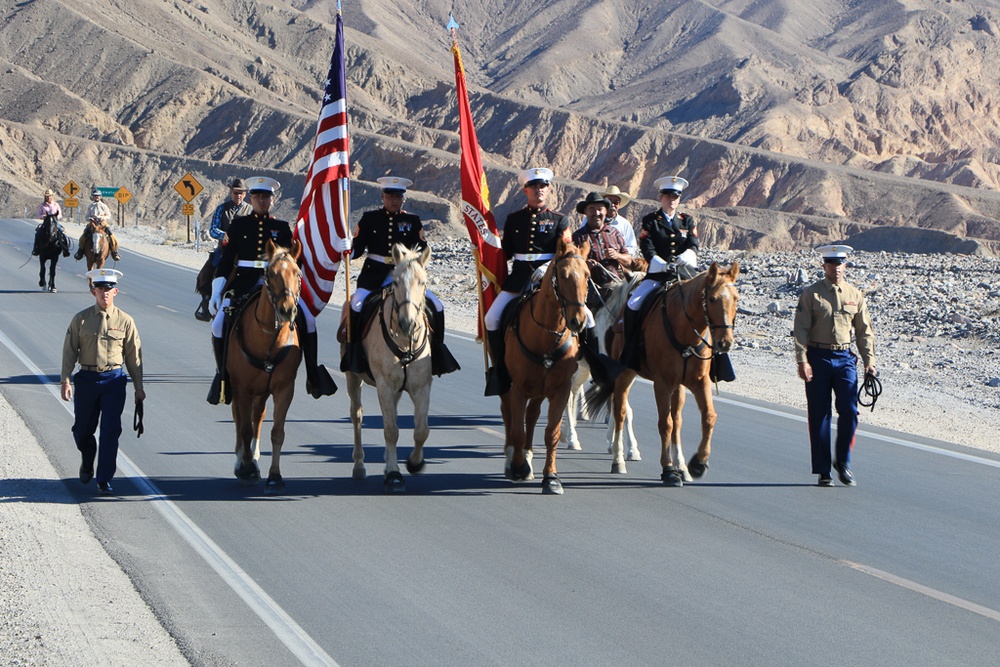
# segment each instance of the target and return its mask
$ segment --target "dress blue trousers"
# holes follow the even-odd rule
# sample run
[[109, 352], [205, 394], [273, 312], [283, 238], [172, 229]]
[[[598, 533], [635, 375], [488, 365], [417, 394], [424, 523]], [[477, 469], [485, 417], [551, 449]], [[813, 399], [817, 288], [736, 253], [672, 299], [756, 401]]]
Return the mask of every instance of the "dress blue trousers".
[[[74, 377], [74, 402], [75, 420], [72, 429], [77, 448], [81, 452], [83, 462], [92, 464], [97, 457], [96, 479], [98, 483], [110, 482], [116, 471], [116, 462], [119, 445], [119, 438], [122, 431], [121, 416], [125, 406], [127, 378], [123, 370], [116, 369], [102, 373], [81, 370]], [[100, 425], [99, 440], [94, 437]]]
[[850, 350], [838, 351], [807, 348], [807, 359], [812, 368], [813, 379], [805, 383], [808, 411], [808, 421], [811, 449], [812, 473], [822, 475], [830, 475], [832, 466], [831, 455], [831, 424], [832, 420], [831, 395], [832, 390], [837, 416], [836, 460], [844, 466], [849, 467], [858, 421], [857, 386], [857, 359]]

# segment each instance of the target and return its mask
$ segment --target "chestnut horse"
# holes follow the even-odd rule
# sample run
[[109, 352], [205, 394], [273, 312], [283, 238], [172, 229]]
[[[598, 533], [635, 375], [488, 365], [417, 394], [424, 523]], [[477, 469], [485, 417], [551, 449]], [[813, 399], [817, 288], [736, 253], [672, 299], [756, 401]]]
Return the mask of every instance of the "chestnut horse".
[[81, 244], [80, 250], [84, 253], [88, 271], [97, 268], [103, 268], [110, 252], [110, 245], [106, 233], [106, 227], [107, 223], [91, 220], [88, 224], [91, 233], [87, 234]]
[[[686, 466], [692, 478], [699, 479], [708, 468], [712, 434], [717, 417], [711, 394], [710, 368], [714, 354], [729, 352], [734, 340], [733, 330], [738, 298], [736, 283], [740, 264], [735, 263], [725, 271], [714, 262], [708, 269], [689, 280], [674, 283], [665, 291], [654, 292], [648, 297], [654, 300], [643, 322], [641, 332], [646, 350], [639, 375], [652, 381], [658, 414], [658, 429], [661, 440], [661, 479], [667, 486], [683, 486], [685, 476], [683, 468], [673, 459], [671, 448], [680, 453], [681, 414], [685, 400], [685, 386], [693, 393], [701, 413], [702, 436], [697, 453], [693, 455]], [[629, 392], [636, 376], [635, 370], [627, 369], [616, 380], [613, 396], [612, 416], [615, 426], [612, 472], [624, 472], [622, 429]], [[622, 333], [616, 332], [611, 345], [614, 354], [619, 356], [624, 344]], [[591, 400], [598, 392], [587, 391], [588, 406], [597, 413], [607, 406], [596, 405]]]
[[236, 429], [235, 462], [234, 473], [243, 483], [251, 484], [260, 480], [259, 458], [261, 430], [268, 398], [272, 396], [274, 413], [270, 437], [272, 449], [270, 470], [265, 486], [265, 494], [284, 493], [285, 485], [280, 472], [280, 456], [285, 436], [284, 424], [294, 393], [295, 381], [301, 358], [298, 335], [293, 326], [296, 316], [300, 290], [300, 270], [297, 263], [302, 247], [296, 239], [290, 249], [279, 248], [269, 239], [264, 252], [268, 262], [265, 272], [263, 289], [251, 298], [233, 324], [229, 337], [226, 365], [232, 390], [232, 412]]
[[[432, 379], [430, 336], [425, 310], [427, 282], [426, 266], [430, 257], [429, 247], [420, 252], [408, 250], [405, 246], [394, 244], [391, 257], [395, 265], [391, 286], [379, 307], [378, 322], [371, 326], [361, 342], [368, 360], [370, 375], [346, 372], [351, 418], [354, 431], [353, 480], [363, 480], [366, 476], [362, 438], [362, 421], [361, 386], [363, 382], [376, 387], [383, 419], [383, 434], [385, 450], [384, 490], [390, 493], [405, 492], [405, 483], [397, 461], [398, 423], [398, 403], [404, 389], [409, 395], [414, 407], [414, 447], [406, 462], [408, 472], [415, 475], [424, 469], [423, 447], [429, 435], [428, 417]], [[351, 312], [352, 317], [361, 316]]]
[[579, 342], [577, 338], [587, 325], [586, 297], [590, 273], [586, 261], [590, 241], [578, 248], [566, 239], [559, 239], [554, 257], [549, 263], [538, 290], [521, 303], [512, 324], [505, 332], [505, 362], [512, 381], [511, 389], [501, 396], [501, 410], [505, 427], [505, 474], [515, 482], [534, 479], [531, 463], [533, 433], [544, 399], [548, 399], [548, 420], [545, 432], [546, 457], [542, 487], [544, 494], [563, 494], [563, 488], [556, 471], [556, 455], [562, 419], [578, 363]]

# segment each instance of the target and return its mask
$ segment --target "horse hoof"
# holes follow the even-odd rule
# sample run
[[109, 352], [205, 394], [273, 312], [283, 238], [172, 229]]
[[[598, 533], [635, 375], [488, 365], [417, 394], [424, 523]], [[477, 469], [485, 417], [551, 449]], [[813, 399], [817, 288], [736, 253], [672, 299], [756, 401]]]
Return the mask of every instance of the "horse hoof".
[[510, 479], [515, 482], [523, 482], [533, 478], [533, 473], [530, 464], [525, 460], [521, 465], [510, 469]]
[[688, 461], [688, 470], [691, 476], [695, 479], [700, 479], [704, 474], [709, 466], [707, 459], [703, 462], [698, 459], [696, 454]]
[[353, 470], [352, 477], [353, 481], [364, 481], [366, 478], [366, 470], [363, 468], [357, 468]]
[[581, 451], [582, 447], [579, 442], [572, 442], [568, 443], [567, 448], [569, 450], [577, 451]]
[[564, 492], [561, 482], [557, 476], [551, 476], [547, 475], [543, 477], [542, 490], [543, 494], [556, 495], [562, 495]]
[[661, 479], [664, 485], [671, 487], [683, 487], [684, 483], [683, 475], [680, 469], [675, 467], [664, 467], [661, 475]]
[[259, 468], [253, 463], [249, 464], [243, 464], [236, 468], [235, 474], [239, 481], [244, 485], [253, 485], [261, 480]]
[[51, 293], [57, 293], [57, 289], [53, 286], [54, 287], [50, 287], [48, 291]]
[[633, 450], [628, 453], [626, 460], [629, 461], [640, 461], [642, 460], [639, 450]]
[[43, 290], [46, 286], [46, 284], [44, 280], [40, 280], [39, 283], [39, 287], [43, 288]]
[[406, 462], [406, 468], [409, 473], [414, 475], [422, 472], [425, 468], [426, 462], [422, 460], [418, 463], [414, 463], [408, 458]]
[[611, 469], [611, 474], [627, 474], [626, 466], [624, 462], [613, 462]]
[[384, 489], [386, 493], [405, 493], [405, 482], [402, 475], [397, 471], [385, 474], [384, 481]]
[[285, 491], [285, 483], [280, 475], [269, 476], [265, 484], [264, 491], [265, 495], [282, 495]]

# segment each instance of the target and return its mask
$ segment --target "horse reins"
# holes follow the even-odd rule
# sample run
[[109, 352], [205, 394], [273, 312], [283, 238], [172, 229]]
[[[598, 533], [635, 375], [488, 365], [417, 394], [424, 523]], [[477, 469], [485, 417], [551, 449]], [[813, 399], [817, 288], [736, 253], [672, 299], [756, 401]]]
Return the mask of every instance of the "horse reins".
[[[877, 400], [882, 392], [882, 384], [875, 374], [866, 372], [858, 392], [858, 401], [861, 406], [868, 407], [873, 411]], [[870, 397], [870, 402], [866, 402], [861, 396], [866, 396]]]
[[566, 310], [568, 306], [587, 307], [583, 302], [566, 300], [559, 287], [558, 273], [556, 268], [560, 262], [570, 259], [578, 259], [585, 262], [587, 258], [575, 253], [571, 253], [553, 259], [551, 283], [558, 302], [560, 306], [560, 317], [563, 327], [558, 331], [548, 328], [535, 317], [533, 299], [529, 301], [529, 313], [533, 322], [543, 330], [556, 337], [556, 344], [550, 351], [543, 355], [539, 355], [526, 347], [521, 338], [516, 319], [513, 328], [521, 350], [530, 361], [548, 369], [558, 361], [564, 358], [571, 345], [573, 335], [567, 336], [563, 342], [559, 343], [564, 337], [568, 330], [567, 324], [568, 320]]
[[[403, 370], [404, 376], [399, 392], [401, 393], [405, 387], [408, 379], [408, 365], [419, 357], [427, 346], [430, 337], [425, 322], [424, 335], [419, 346], [414, 350], [415, 339], [413, 333], [407, 334], [408, 344], [408, 349], [404, 350], [397, 345], [390, 330], [392, 326], [392, 315], [388, 326], [385, 320], [385, 308], [381, 307], [379, 311], [380, 323], [384, 341], [392, 354], [399, 360]], [[394, 290], [388, 290], [392, 305], [392, 312], [395, 316], [396, 324], [399, 324], [398, 308], [415, 303], [408, 298], [400, 302], [396, 302]], [[418, 308], [423, 317], [423, 308]]]

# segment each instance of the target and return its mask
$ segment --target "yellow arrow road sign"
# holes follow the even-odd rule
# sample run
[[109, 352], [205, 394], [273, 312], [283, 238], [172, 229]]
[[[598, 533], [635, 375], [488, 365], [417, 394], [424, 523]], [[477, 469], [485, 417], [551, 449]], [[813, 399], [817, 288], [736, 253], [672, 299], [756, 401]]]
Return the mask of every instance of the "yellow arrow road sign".
[[79, 186], [75, 182], [71, 180], [65, 185], [63, 189], [65, 193], [71, 197], [75, 197], [80, 190]]
[[189, 171], [179, 182], [175, 184], [174, 188], [186, 202], [191, 202], [195, 196], [201, 192], [203, 187]]

